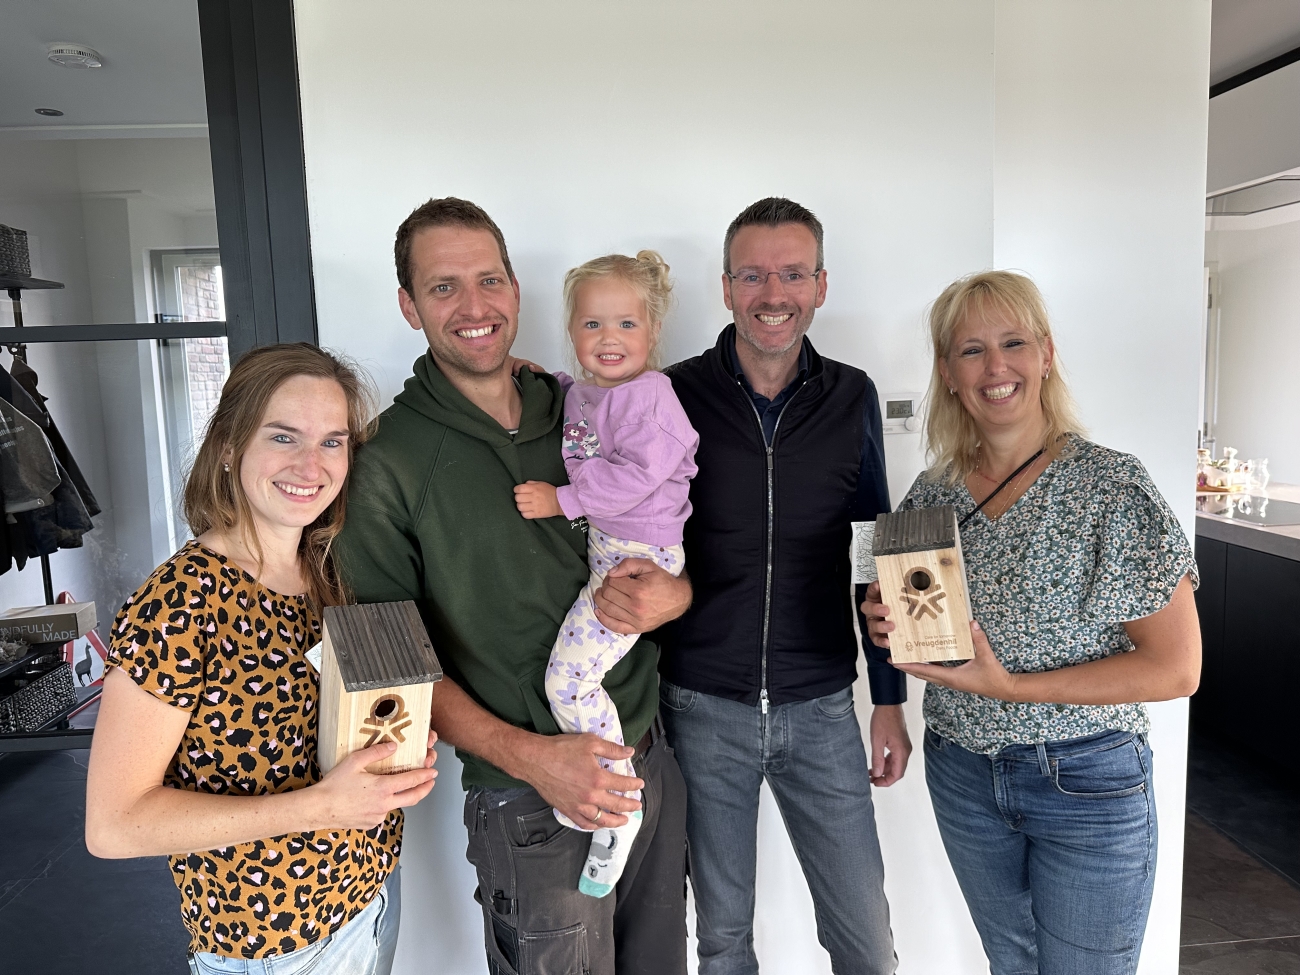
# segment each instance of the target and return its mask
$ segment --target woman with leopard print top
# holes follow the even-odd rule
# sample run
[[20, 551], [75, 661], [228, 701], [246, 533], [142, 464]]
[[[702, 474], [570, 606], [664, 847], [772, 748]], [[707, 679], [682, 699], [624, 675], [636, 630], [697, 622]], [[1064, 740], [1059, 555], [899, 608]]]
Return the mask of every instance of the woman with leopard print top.
[[386, 974], [391, 967], [401, 909], [397, 872], [403, 808], [421, 801], [434, 785], [432, 738], [423, 769], [392, 775], [370, 775], [365, 767], [392, 754], [393, 742], [353, 753], [322, 778], [316, 759], [317, 673], [305, 654], [320, 640], [320, 609], [347, 598], [328, 552], [344, 518], [347, 478], [353, 450], [369, 433], [372, 397], [357, 372], [313, 345], [268, 346], [246, 354], [232, 370], [185, 489], [185, 513], [196, 538], [161, 566], [126, 603], [113, 625], [110, 654], [88, 775], [86, 843], [101, 858], [169, 855], [191, 941], [190, 968], [195, 973], [240, 971]]

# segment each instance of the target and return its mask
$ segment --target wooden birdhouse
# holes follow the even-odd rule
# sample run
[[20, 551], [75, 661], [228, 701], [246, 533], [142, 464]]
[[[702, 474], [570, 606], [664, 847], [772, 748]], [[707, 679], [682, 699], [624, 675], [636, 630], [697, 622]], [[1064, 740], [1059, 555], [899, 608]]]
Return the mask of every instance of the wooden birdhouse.
[[926, 662], [969, 659], [975, 656], [968, 622], [972, 619], [955, 509], [947, 505], [879, 515], [874, 529], [873, 554], [880, 585], [882, 602], [890, 608], [889, 620], [896, 626], [890, 637], [891, 656], [897, 662]]
[[387, 741], [397, 742], [397, 751], [386, 760], [367, 766], [372, 773], [395, 773], [422, 767], [427, 749], [433, 684], [442, 678], [441, 668], [415, 603], [408, 601], [331, 607], [325, 607], [319, 687], [318, 762], [323, 774], [352, 752]]

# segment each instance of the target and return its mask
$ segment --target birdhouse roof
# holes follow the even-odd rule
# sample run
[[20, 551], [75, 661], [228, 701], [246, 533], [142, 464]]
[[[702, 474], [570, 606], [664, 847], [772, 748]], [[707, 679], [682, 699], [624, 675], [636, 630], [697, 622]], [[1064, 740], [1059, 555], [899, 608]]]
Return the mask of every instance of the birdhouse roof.
[[908, 510], [878, 515], [874, 535], [873, 556], [890, 555], [950, 548], [956, 548], [958, 534], [954, 507], [950, 505]]
[[352, 692], [436, 681], [441, 679], [442, 670], [414, 601], [409, 601], [326, 607], [323, 614], [325, 630], [346, 690]]

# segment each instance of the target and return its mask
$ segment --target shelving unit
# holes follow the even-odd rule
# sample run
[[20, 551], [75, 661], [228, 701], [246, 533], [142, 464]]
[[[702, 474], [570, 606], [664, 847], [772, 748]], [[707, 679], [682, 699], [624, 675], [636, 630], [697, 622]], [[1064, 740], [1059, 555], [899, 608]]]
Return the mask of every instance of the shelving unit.
[[[76, 687], [77, 701], [54, 715], [38, 728], [34, 730], [0, 734], [0, 754], [7, 752], [88, 748], [93, 734], [93, 727], [75, 728], [70, 726], [70, 719], [97, 701], [102, 693], [102, 686]], [[30, 653], [16, 661], [0, 666], [0, 680], [20, 670], [33, 660], [47, 655], [60, 653], [63, 644], [57, 643], [35, 644]]]
[[[94, 728], [71, 728], [69, 719], [91, 705], [102, 693], [102, 686], [76, 688], [77, 701], [34, 730], [0, 734], [0, 752], [57, 750], [89, 747]], [[46, 290], [61, 289], [65, 286], [60, 282], [24, 277], [0, 276], [0, 287], [5, 290], [12, 303], [15, 338], [29, 339], [35, 331], [37, 341], [42, 341], [44, 328], [24, 328], [21, 298], [22, 290]], [[29, 654], [19, 660], [0, 667], [0, 680], [16, 672], [32, 660], [61, 650], [62, 644], [35, 644]], [[48, 555], [40, 555], [40, 562], [46, 604], [55, 602]], [[26, 343], [19, 341], [6, 343], [10, 352], [17, 358], [26, 359]], [[69, 340], [71, 336], [50, 336], [46, 340]], [[90, 326], [86, 338], [99, 337]]]
[[71, 727], [70, 719], [98, 700], [102, 693], [102, 686], [77, 688], [77, 702], [53, 717], [37, 730], [0, 735], [0, 755], [9, 752], [63, 750], [89, 748], [94, 732], [94, 727]]

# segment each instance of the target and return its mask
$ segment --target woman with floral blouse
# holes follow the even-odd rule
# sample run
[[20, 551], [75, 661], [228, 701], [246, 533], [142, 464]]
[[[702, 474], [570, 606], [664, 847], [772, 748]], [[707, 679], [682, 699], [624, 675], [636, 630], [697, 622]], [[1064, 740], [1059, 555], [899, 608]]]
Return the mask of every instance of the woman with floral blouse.
[[[1173, 513], [1138, 459], [1085, 440], [1059, 368], [1042, 297], [1028, 277], [1006, 272], [985, 272], [954, 281], [935, 302], [929, 319], [935, 357], [926, 430], [932, 465], [914, 484], [899, 509], [953, 505], [958, 512], [973, 615], [974, 658], [960, 665], [896, 664], [928, 683], [924, 703], [926, 777], [942, 838], [995, 975], [1128, 975], [1137, 965], [1152, 895], [1158, 834], [1145, 703], [1188, 696], [1199, 681], [1200, 641], [1193, 591], [1198, 579], [1191, 549]], [[888, 647], [892, 598], [873, 583], [863, 606], [873, 642]]]

